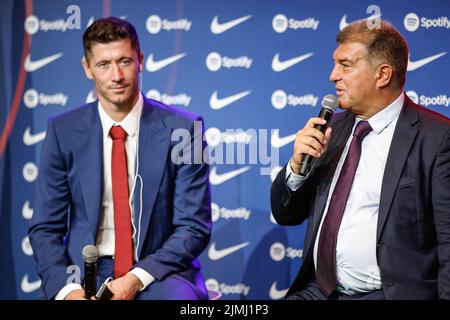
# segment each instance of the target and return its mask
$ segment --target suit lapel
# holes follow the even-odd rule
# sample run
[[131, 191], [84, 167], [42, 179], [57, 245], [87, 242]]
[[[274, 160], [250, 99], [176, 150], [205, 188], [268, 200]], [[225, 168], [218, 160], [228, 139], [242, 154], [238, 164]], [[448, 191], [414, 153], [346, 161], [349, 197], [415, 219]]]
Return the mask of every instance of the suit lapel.
[[[144, 98], [144, 105], [140, 124], [139, 141], [139, 173], [142, 178], [142, 197], [143, 203], [140, 203], [140, 190], [137, 186], [135, 194], [135, 217], [138, 230], [139, 244], [143, 243], [147, 233], [153, 209], [160, 187], [161, 180], [166, 166], [170, 141], [171, 129], [167, 128], [158, 112], [158, 107], [152, 105], [150, 101]], [[142, 216], [139, 218], [140, 210], [142, 205]], [[140, 255], [142, 248], [140, 244], [138, 254]]]
[[403, 108], [396, 125], [385, 167], [381, 190], [377, 228], [377, 242], [379, 239], [390, 209], [395, 192], [400, 179], [403, 168], [412, 145], [418, 131], [418, 126], [416, 124], [418, 120], [417, 111], [412, 101], [405, 95], [405, 100]]
[[73, 150], [75, 165], [77, 169], [88, 218], [92, 235], [96, 239], [100, 214], [101, 210], [103, 177], [103, 132], [97, 109], [97, 102], [93, 102], [87, 106], [85, 115], [79, 125], [74, 129]]

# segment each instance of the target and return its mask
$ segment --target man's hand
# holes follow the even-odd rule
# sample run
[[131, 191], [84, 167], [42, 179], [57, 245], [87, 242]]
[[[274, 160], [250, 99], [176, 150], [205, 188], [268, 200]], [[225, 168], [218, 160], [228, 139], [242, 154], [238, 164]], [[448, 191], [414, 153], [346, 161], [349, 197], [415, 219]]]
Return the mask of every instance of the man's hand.
[[133, 300], [136, 294], [143, 286], [142, 282], [132, 273], [127, 273], [127, 274], [108, 283], [108, 287], [113, 294], [112, 300]]
[[85, 293], [83, 289], [75, 289], [65, 296], [64, 300], [87, 300], [85, 297]]
[[296, 139], [294, 145], [294, 150], [291, 162], [291, 169], [295, 174], [299, 174], [301, 161], [302, 161], [302, 154], [308, 154], [315, 158], [319, 158], [326, 150], [331, 137], [331, 133], [332, 131], [331, 126], [327, 128], [324, 134], [314, 127], [317, 124], [323, 125], [327, 122], [324, 119], [317, 117], [313, 118], [310, 118], [307, 123], [303, 129], [297, 132]]

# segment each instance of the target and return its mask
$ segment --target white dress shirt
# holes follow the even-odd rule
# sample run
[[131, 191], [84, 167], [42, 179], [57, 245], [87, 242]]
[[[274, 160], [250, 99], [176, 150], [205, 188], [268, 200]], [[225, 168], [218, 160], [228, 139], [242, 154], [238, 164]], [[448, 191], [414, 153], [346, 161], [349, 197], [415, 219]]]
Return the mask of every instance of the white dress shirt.
[[[143, 98], [140, 92], [138, 100], [126, 117], [119, 123], [115, 122], [106, 112], [101, 105], [99, 100], [98, 105], [98, 110], [103, 132], [103, 189], [102, 206], [96, 245], [98, 249], [100, 257], [105, 256], [114, 256], [115, 251], [114, 208], [112, 190], [112, 175], [111, 171], [112, 151], [112, 147], [113, 141], [109, 134], [110, 130], [113, 126], [120, 125], [128, 134], [125, 143], [127, 158], [128, 179], [130, 196], [131, 216], [133, 231], [133, 242], [135, 250], [136, 238], [136, 226], [134, 226], [134, 202], [132, 190], [135, 180], [135, 168], [137, 156], [137, 151], [139, 139], [139, 128], [140, 120], [143, 108]], [[144, 284], [143, 290], [156, 279], [142, 268], [134, 268], [129, 272], [134, 274]], [[76, 289], [83, 288], [78, 284], [68, 284], [58, 293], [55, 299], [60, 300], [65, 298], [67, 294]], [[137, 261], [137, 253], [133, 250], [135, 260]]]
[[[336, 250], [336, 262], [337, 290], [350, 295], [373, 291], [381, 288], [381, 279], [376, 257], [376, 234], [382, 181], [387, 158], [396, 124], [404, 101], [403, 92], [393, 103], [371, 117], [368, 121], [373, 130], [364, 138], [361, 148], [361, 155], [347, 202], [338, 234]], [[362, 119], [356, 118], [351, 134], [347, 141], [339, 161], [332, 180], [326, 204], [314, 246], [313, 258], [315, 266], [317, 265], [317, 252], [322, 224], [326, 215], [331, 197], [349, 148], [356, 125]], [[295, 192], [307, 177], [302, 177], [293, 173], [289, 163], [286, 170], [286, 179], [288, 187]]]

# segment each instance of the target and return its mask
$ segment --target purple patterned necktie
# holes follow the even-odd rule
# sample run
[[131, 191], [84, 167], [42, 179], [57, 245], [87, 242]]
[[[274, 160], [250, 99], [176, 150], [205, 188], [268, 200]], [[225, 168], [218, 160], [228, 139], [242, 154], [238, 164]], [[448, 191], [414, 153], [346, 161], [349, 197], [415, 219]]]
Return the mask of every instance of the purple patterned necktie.
[[336, 250], [337, 236], [353, 181], [360, 157], [361, 153], [361, 143], [364, 138], [372, 129], [370, 125], [367, 121], [360, 121], [355, 128], [352, 141], [330, 201], [328, 211], [326, 215], [321, 229], [317, 254], [317, 269], [316, 280], [319, 287], [326, 296], [329, 296], [334, 290], [336, 286]]

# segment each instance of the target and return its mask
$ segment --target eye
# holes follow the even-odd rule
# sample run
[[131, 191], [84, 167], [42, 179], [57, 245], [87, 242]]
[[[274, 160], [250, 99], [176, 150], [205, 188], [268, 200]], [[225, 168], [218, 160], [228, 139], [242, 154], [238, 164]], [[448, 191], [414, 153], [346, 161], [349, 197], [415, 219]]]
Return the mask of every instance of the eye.
[[130, 65], [131, 61], [128, 59], [124, 59], [120, 62], [123, 66], [127, 66]]
[[100, 69], [107, 69], [109, 65], [109, 64], [105, 62], [102, 62], [97, 65]]

